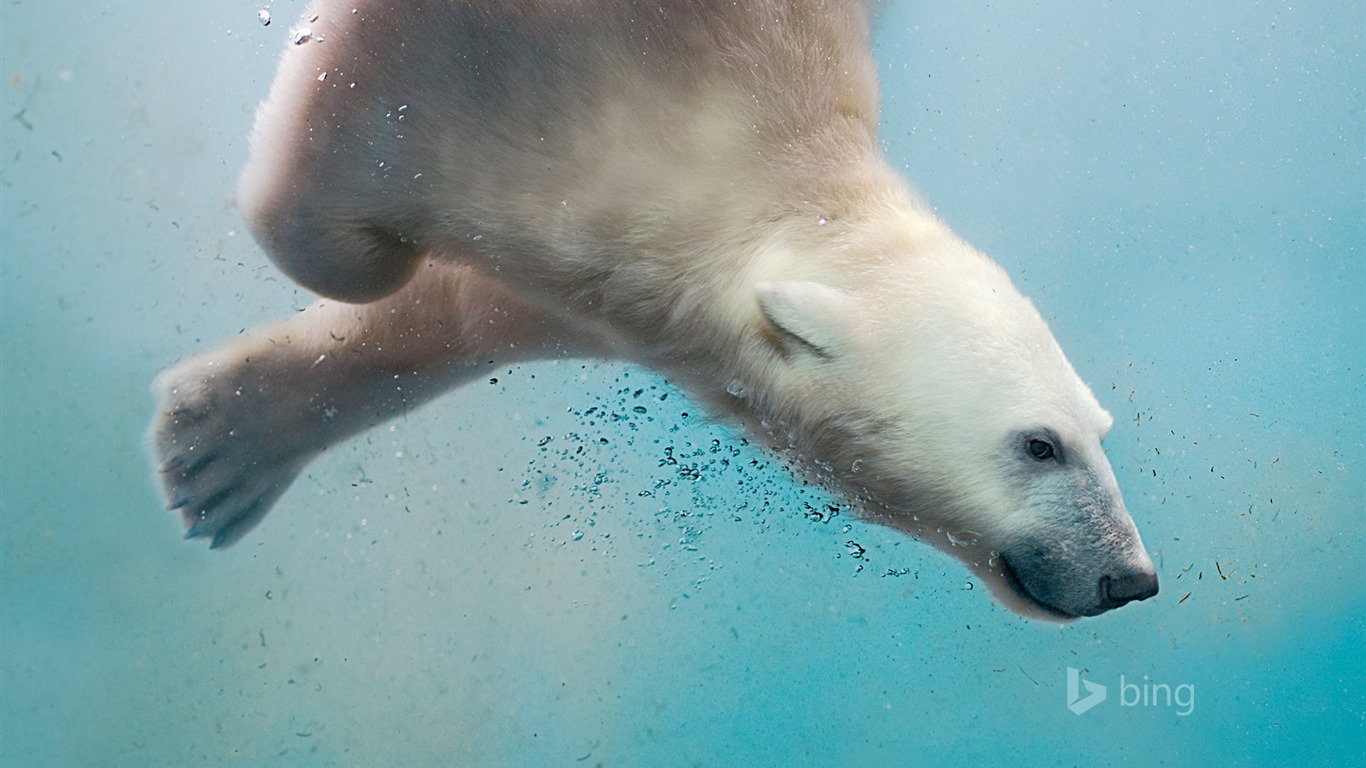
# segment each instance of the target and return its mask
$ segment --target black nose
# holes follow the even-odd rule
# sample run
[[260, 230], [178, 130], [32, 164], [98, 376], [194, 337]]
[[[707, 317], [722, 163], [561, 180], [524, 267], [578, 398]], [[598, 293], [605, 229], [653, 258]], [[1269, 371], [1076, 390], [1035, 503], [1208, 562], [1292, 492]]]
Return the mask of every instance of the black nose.
[[1106, 610], [1117, 608], [1130, 602], [1144, 600], [1158, 593], [1159, 587], [1157, 575], [1153, 570], [1142, 569], [1122, 572], [1102, 577], [1100, 583], [1100, 595], [1102, 604]]

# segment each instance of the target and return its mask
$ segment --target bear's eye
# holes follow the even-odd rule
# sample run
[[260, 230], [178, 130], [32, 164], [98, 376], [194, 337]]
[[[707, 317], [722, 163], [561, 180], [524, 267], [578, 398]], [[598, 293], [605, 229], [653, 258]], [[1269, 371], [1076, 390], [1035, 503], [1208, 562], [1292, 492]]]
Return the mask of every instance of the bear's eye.
[[1028, 440], [1026, 447], [1030, 455], [1035, 459], [1041, 461], [1045, 461], [1053, 459], [1056, 454], [1053, 444], [1045, 440], [1035, 438]]

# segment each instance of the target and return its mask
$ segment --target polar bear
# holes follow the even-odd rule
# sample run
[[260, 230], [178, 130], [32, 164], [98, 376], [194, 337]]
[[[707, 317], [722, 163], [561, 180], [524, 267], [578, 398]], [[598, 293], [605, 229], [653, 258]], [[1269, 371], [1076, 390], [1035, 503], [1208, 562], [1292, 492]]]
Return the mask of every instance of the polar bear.
[[1157, 578], [1100, 444], [1112, 421], [1070, 365], [1039, 314], [998, 266], [950, 231], [885, 163], [877, 134], [878, 101], [865, 2], [853, 0], [316, 0], [296, 29], [256, 124], [237, 199], [253, 234], [285, 273], [323, 298], [294, 318], [256, 330], [161, 373], [154, 386], [161, 404], [149, 438], [169, 507], [180, 512], [192, 537], [230, 545], [258, 523], [307, 462], [329, 446], [509, 362], [571, 356], [624, 359], [655, 368], [722, 417], [744, 424], [812, 480], [840, 494], [868, 518], [929, 542], [967, 564], [1006, 606], [1026, 616], [1057, 620], [1091, 616], [1157, 593]]

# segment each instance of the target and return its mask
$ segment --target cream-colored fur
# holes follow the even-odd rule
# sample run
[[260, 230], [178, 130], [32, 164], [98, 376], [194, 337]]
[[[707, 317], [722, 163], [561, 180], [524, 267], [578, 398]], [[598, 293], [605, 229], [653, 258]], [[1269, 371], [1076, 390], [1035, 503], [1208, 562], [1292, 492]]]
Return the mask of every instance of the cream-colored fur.
[[[162, 403], [151, 437], [170, 505], [184, 515], [191, 535], [228, 545], [253, 527], [316, 452], [476, 376], [486, 363], [585, 354], [630, 359], [658, 369], [718, 412], [745, 423], [813, 479], [841, 492], [869, 516], [935, 543], [971, 566], [1016, 611], [1056, 618], [1092, 615], [1156, 591], [1156, 580], [1099, 444], [1111, 421], [1066, 361], [1043, 321], [997, 266], [948, 230], [883, 162], [877, 137], [877, 94], [864, 3], [854, 0], [668, 0], [643, 4], [620, 0], [320, 0], [306, 14], [313, 40], [290, 47], [258, 119], [238, 201], [254, 233], [285, 273], [328, 298], [283, 323], [261, 329], [164, 372], [155, 385]], [[1045, 460], [1029, 455], [1042, 441], [1057, 451]]]

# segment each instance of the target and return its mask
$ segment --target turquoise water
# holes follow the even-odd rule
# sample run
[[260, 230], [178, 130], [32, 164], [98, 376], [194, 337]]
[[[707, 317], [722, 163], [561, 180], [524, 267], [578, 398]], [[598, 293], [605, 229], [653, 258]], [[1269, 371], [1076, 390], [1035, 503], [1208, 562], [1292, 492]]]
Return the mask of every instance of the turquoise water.
[[[1366, 593], [1358, 568], [1366, 507], [1366, 114], [1361, 3], [1097, 3], [1065, 11], [1030, 4], [889, 3], [877, 26], [887, 153], [957, 230], [1001, 261], [1039, 305], [1076, 366], [1116, 416], [1109, 455], [1163, 581], [1156, 599], [1063, 627], [1027, 622], [1000, 609], [965, 570], [936, 551], [850, 517], [802, 514], [825, 500], [646, 370], [569, 360], [514, 368], [333, 451], [308, 469], [262, 527], [227, 553], [181, 542], [178, 522], [160, 509], [142, 448], [152, 375], [182, 355], [308, 304], [246, 237], [230, 197], [251, 120], [298, 2], [274, 2], [277, 24], [262, 28], [250, 3], [52, 2], [4, 5], [0, 260], [0, 764], [18, 766], [280, 765], [321, 766], [1356, 765], [1366, 758]], [[1067, 708], [1068, 669], [1109, 693], [1080, 716]]]

